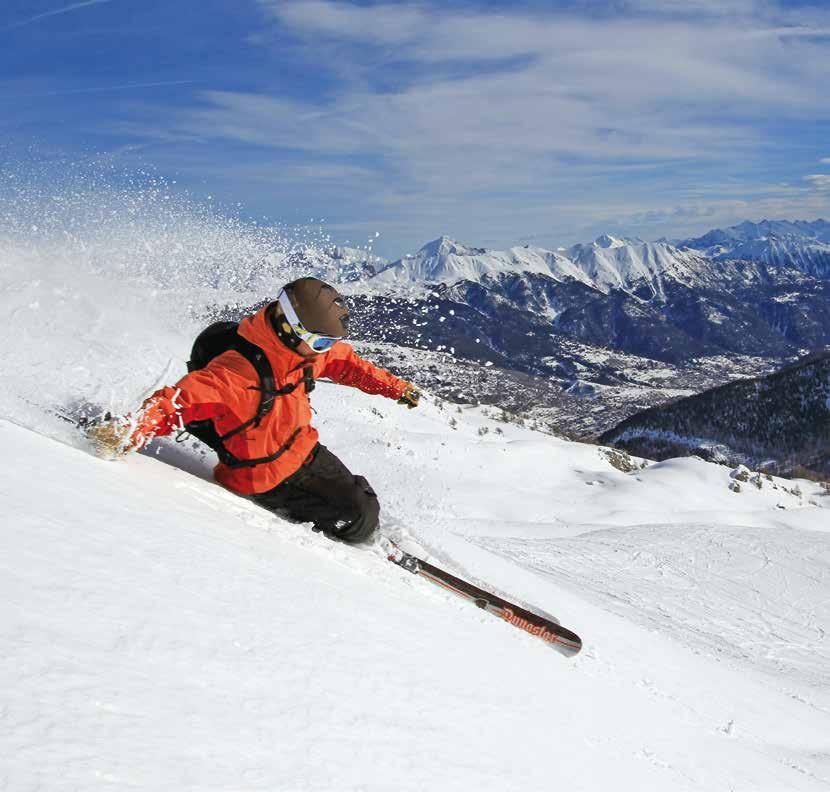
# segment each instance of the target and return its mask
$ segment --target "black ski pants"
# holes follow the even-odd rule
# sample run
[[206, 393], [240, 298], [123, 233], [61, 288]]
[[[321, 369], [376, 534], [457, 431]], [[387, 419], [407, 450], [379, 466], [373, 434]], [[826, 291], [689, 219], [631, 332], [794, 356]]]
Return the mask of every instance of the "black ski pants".
[[312, 522], [315, 530], [322, 531], [328, 536], [350, 543], [359, 543], [370, 539], [379, 524], [379, 504], [376, 494], [364, 477], [352, 475], [340, 459], [319, 443], [301, 467], [272, 490], [251, 496], [258, 504], [282, 516], [298, 522]]

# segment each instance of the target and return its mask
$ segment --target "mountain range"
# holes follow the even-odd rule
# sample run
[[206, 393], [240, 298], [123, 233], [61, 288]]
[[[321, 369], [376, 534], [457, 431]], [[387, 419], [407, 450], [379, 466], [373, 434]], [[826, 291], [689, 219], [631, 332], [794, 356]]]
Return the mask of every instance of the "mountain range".
[[595, 437], [637, 412], [741, 378], [768, 374], [804, 355], [830, 346], [830, 222], [763, 221], [714, 230], [694, 239], [653, 241], [604, 234], [591, 242], [553, 250], [526, 245], [497, 250], [469, 246], [443, 236], [393, 263], [346, 248], [313, 255], [296, 254], [292, 262], [297, 272], [314, 272], [341, 283], [350, 294], [356, 340], [391, 368], [454, 401], [490, 403], [572, 436]]
[[646, 286], [652, 290], [652, 296], [662, 294], [662, 282], [665, 277], [692, 280], [700, 262], [700, 256], [692, 251], [682, 251], [666, 242], [647, 242], [637, 239], [620, 239], [604, 234], [592, 242], [554, 251], [528, 245], [497, 251], [468, 247], [446, 237], [442, 237], [429, 243], [416, 253], [385, 266], [373, 278], [376, 283], [391, 285], [437, 283], [452, 285], [463, 281], [480, 283], [510, 274], [543, 276], [558, 283], [577, 282], [606, 295], [617, 290], [635, 292]]
[[776, 221], [763, 220], [759, 223], [745, 222], [726, 229], [715, 229], [700, 237], [678, 242], [678, 246], [694, 249], [715, 260], [736, 259], [754, 260], [777, 266], [791, 266], [807, 274], [825, 278], [830, 276], [830, 223], [820, 219], [813, 222], [780, 220]]
[[[557, 281], [576, 280], [606, 293], [616, 290], [637, 291], [647, 284], [659, 295], [662, 278], [669, 278], [693, 285], [702, 278], [718, 278], [719, 268], [701, 265], [702, 258], [713, 263], [734, 260], [752, 261], [766, 266], [796, 270], [804, 274], [824, 278], [830, 273], [830, 223], [820, 219], [813, 222], [764, 220], [759, 223], [745, 222], [729, 228], [712, 230], [700, 237], [670, 242], [664, 239], [648, 242], [638, 238], [619, 238], [606, 234], [589, 243], [553, 250], [528, 245], [513, 247], [503, 251], [467, 246], [444, 236], [427, 244], [417, 252], [390, 263], [382, 262], [373, 279], [384, 284], [456, 283], [461, 280], [475, 281], [508, 273], [529, 273], [545, 275]], [[349, 251], [353, 257], [359, 251]]]

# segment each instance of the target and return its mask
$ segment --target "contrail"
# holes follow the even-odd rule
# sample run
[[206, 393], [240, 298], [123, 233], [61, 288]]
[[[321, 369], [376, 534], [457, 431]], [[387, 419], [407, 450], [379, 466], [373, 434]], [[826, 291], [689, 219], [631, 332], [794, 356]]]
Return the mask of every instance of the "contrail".
[[48, 97], [77, 94], [95, 93], [131, 89], [138, 89], [189, 84], [197, 82], [193, 80], [177, 80], [173, 81], [165, 81], [138, 83], [130, 83], [104, 87], [73, 89], [20, 95], [7, 97], [12, 100], [28, 98]]
[[89, 6], [112, 2], [112, 0], [85, 0], [51, 11], [42, 13], [4, 27], [0, 29], [0, 31], [6, 31], [28, 25], [42, 19], [70, 12], [74, 10]]

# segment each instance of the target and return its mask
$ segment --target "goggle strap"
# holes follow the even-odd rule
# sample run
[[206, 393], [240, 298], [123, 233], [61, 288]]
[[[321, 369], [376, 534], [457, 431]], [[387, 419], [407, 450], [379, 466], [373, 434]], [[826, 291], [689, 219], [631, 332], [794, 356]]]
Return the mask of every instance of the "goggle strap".
[[285, 344], [290, 349], [294, 350], [298, 347], [302, 340], [293, 330], [288, 322], [286, 322], [284, 317], [276, 316], [271, 316], [271, 325], [281, 342]]
[[[281, 289], [277, 299], [284, 312], [284, 318], [277, 323], [282, 326], [283, 332], [291, 336], [293, 341], [287, 344], [294, 350], [301, 341], [305, 341], [314, 352], [321, 353], [327, 351], [340, 339], [332, 336], [328, 336], [310, 331], [305, 328], [295, 310], [285, 289]], [[329, 345], [322, 349], [318, 349], [313, 345], [319, 340], [331, 341]], [[278, 330], [278, 334], [283, 338], [282, 333]]]

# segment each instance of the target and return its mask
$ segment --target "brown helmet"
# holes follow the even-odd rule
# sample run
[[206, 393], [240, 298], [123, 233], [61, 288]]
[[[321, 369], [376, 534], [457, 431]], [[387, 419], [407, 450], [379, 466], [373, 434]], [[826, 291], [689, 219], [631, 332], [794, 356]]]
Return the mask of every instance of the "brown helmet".
[[349, 310], [345, 299], [335, 288], [321, 280], [313, 277], [304, 277], [287, 284], [285, 289], [303, 327], [310, 332], [337, 338], [341, 338], [347, 335], [349, 330]]

